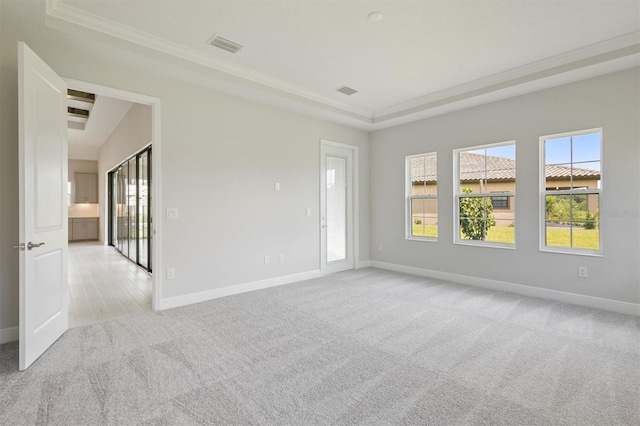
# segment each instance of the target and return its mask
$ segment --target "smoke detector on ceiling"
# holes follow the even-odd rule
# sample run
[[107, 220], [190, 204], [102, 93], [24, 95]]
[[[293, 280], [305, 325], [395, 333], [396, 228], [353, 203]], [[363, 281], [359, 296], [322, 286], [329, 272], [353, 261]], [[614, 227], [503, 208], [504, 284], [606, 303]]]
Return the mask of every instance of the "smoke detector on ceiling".
[[224, 38], [214, 34], [212, 38], [208, 41], [210, 45], [224, 50], [235, 54], [240, 50], [241, 50], [243, 46], [230, 40]]

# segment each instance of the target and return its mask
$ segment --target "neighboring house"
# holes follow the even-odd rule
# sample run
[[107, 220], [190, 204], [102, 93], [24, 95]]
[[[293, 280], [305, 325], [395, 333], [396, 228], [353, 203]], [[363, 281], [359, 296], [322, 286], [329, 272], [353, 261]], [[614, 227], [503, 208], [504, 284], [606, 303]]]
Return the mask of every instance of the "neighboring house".
[[[516, 163], [514, 159], [494, 156], [487, 156], [470, 152], [460, 152], [460, 164], [461, 188], [471, 189], [474, 194], [483, 192], [491, 194], [494, 215], [499, 221], [513, 220], [514, 216], [513, 198], [501, 194], [516, 192]], [[436, 194], [436, 172], [437, 166], [435, 157], [415, 157], [411, 161], [411, 172], [412, 194]], [[546, 189], [561, 190], [571, 188], [571, 167], [562, 165], [551, 165], [546, 167]], [[600, 180], [600, 171], [590, 169], [573, 167], [574, 188], [594, 189], [598, 188]], [[424, 213], [428, 224], [430, 215], [435, 215], [435, 204], [425, 204], [424, 210], [419, 207], [413, 209], [413, 216], [424, 220]], [[592, 214], [597, 211], [597, 203], [588, 198], [588, 209]]]

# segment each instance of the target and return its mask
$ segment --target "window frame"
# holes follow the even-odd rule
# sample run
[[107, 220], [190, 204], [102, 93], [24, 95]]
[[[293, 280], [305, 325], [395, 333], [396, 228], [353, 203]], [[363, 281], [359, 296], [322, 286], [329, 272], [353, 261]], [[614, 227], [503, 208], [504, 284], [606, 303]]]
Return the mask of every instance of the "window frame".
[[[547, 135], [539, 137], [539, 251], [544, 252], [599, 257], [603, 257], [603, 242], [602, 238], [603, 232], [601, 217], [598, 218], [599, 242], [599, 247], [597, 250], [581, 248], [546, 246], [546, 199], [547, 195], [585, 195], [598, 194], [598, 210], [603, 212], [602, 203], [602, 194], [604, 182], [603, 177], [604, 160], [603, 133], [603, 128], [593, 128], [589, 129]], [[596, 189], [573, 189], [547, 190], [546, 185], [546, 156], [545, 143], [547, 140], [578, 136], [593, 133], [598, 133], [600, 137], [599, 143], [600, 153], [600, 178], [599, 180], [600, 188]], [[570, 165], [573, 167], [574, 163], [572, 158]], [[573, 182], [573, 175], [570, 180]]]
[[513, 197], [513, 211], [514, 239], [514, 243], [505, 243], [480, 240], [470, 240], [460, 238], [460, 198], [465, 197], [491, 198], [497, 193], [488, 192], [472, 194], [462, 194], [460, 180], [460, 154], [461, 152], [505, 146], [513, 145], [516, 152], [516, 157], [513, 162], [517, 161], [517, 145], [516, 140], [510, 140], [501, 142], [485, 144], [454, 149], [453, 152], [453, 218], [454, 222], [453, 227], [453, 244], [505, 249], [516, 249], [516, 234], [515, 230], [516, 220], [516, 193], [515, 189], [517, 184], [517, 163], [516, 166], [516, 178], [514, 181], [514, 191], [508, 191], [500, 192], [499, 196], [506, 197]]
[[[417, 199], [435, 199], [437, 206], [438, 194], [438, 171], [436, 167], [436, 194], [416, 195], [412, 195], [411, 166], [411, 160], [415, 158], [426, 157], [435, 157], [437, 162], [438, 157], [437, 152], [429, 152], [425, 153], [415, 154], [405, 156], [405, 240], [419, 241], [438, 242], [439, 230], [436, 237], [422, 236], [416, 236], [412, 235], [413, 218], [412, 215], [412, 200]], [[439, 207], [436, 208], [436, 219], [438, 220], [439, 215], [438, 211]]]

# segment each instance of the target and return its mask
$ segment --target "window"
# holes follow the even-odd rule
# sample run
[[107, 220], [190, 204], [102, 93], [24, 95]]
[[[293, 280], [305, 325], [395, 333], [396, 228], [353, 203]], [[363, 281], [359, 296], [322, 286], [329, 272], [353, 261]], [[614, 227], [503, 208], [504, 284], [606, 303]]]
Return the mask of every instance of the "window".
[[583, 131], [540, 137], [541, 153], [541, 184], [540, 216], [542, 221], [540, 244], [540, 250], [588, 254], [601, 254], [599, 213], [600, 209], [602, 158], [602, 133], [601, 128]]
[[508, 209], [510, 208], [509, 197], [507, 196], [495, 196], [495, 195], [491, 197], [491, 201], [494, 209]]
[[516, 184], [516, 176], [515, 141], [454, 150], [454, 166], [455, 180], [454, 185], [455, 211], [455, 243], [510, 248], [515, 247], [515, 217], [514, 204]]
[[406, 191], [407, 227], [406, 238], [419, 240], [436, 241], [438, 234], [437, 205], [437, 153], [432, 153], [406, 156]]

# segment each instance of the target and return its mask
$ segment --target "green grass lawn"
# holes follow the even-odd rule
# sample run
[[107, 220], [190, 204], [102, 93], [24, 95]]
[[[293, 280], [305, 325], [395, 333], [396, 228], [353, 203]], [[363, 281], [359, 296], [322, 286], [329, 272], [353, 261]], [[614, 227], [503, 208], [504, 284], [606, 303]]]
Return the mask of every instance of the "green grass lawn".
[[434, 238], [438, 236], [437, 231], [437, 225], [432, 225], [422, 224], [418, 225], [414, 223], [412, 226], [412, 236], [421, 236], [432, 237]]
[[[591, 229], [573, 228], [573, 248], [577, 248], [599, 250], [599, 229]], [[571, 247], [570, 232], [570, 228], [547, 228], [547, 246], [554, 247]]]
[[[573, 228], [573, 248], [591, 249], [596, 250], [599, 248], [599, 229], [591, 229]], [[551, 227], [547, 229], [547, 245], [551, 247], [571, 247], [571, 232], [570, 228], [559, 228]], [[490, 228], [487, 234], [486, 241], [490, 242], [505, 243], [513, 243], [515, 227], [503, 227], [495, 226]], [[437, 225], [419, 225], [413, 224], [412, 229], [412, 236], [418, 236], [437, 237]]]

